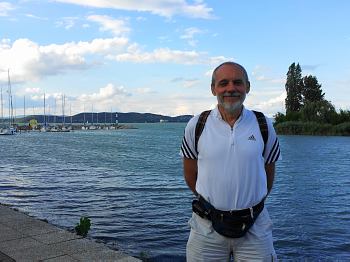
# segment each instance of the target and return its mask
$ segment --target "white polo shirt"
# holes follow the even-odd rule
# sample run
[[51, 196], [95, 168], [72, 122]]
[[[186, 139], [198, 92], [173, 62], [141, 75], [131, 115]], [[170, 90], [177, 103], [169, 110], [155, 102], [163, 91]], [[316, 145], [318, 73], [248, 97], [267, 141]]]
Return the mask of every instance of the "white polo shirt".
[[223, 120], [217, 107], [210, 112], [203, 131], [198, 142], [198, 156], [195, 147], [195, 129], [199, 115], [192, 118], [188, 123], [186, 127], [180, 153], [184, 158], [197, 159], [198, 171], [196, 186], [196, 191], [209, 201], [216, 208], [222, 210], [237, 210], [251, 207], [260, 202], [267, 193], [267, 183], [265, 169], [265, 163], [271, 163], [276, 161], [281, 158], [279, 144], [274, 128], [270, 120], [266, 117], [268, 128], [268, 139], [264, 156], [262, 156], [264, 145], [258, 122], [253, 112], [243, 107], [241, 115], [232, 128]]

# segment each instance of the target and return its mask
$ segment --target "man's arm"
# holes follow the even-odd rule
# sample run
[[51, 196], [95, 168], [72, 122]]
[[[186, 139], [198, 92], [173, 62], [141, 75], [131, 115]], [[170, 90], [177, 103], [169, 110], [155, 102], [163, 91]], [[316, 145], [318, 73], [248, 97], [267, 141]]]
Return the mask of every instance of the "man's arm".
[[274, 180], [275, 174], [275, 162], [271, 162], [273, 163], [267, 164], [266, 163], [265, 168], [267, 179], [267, 187], [268, 193], [266, 194], [269, 194], [272, 188]]
[[188, 186], [196, 196], [197, 194], [195, 187], [196, 187], [197, 175], [198, 168], [197, 167], [197, 160], [195, 159], [183, 158], [183, 162], [184, 176], [186, 182]]

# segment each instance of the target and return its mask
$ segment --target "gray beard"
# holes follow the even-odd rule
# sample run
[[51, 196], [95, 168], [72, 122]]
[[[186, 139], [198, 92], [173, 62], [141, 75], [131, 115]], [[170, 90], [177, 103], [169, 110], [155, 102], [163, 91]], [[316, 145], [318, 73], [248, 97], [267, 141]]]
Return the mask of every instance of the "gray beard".
[[246, 96], [244, 95], [238, 94], [241, 95], [240, 100], [234, 103], [228, 103], [224, 102], [223, 96], [228, 95], [226, 93], [221, 96], [217, 96], [218, 103], [227, 113], [232, 115], [233, 114], [241, 110], [242, 106]]

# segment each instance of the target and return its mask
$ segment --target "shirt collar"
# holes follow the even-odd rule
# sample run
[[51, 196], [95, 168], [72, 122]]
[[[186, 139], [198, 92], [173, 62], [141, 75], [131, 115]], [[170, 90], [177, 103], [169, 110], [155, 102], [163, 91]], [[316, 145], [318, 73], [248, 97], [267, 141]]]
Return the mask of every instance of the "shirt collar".
[[[223, 120], [223, 119], [220, 112], [218, 108], [218, 105], [216, 105], [216, 106], [213, 110], [214, 116], [219, 119], [222, 120]], [[241, 113], [239, 117], [236, 122], [240, 122], [247, 114], [247, 112], [246, 114], [247, 110], [243, 104], [243, 108]]]

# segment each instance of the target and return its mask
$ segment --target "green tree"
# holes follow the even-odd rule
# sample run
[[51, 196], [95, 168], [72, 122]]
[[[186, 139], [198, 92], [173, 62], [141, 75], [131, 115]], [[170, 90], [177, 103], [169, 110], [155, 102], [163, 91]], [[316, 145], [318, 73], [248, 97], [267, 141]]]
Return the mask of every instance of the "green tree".
[[350, 110], [344, 110], [340, 109], [340, 111], [338, 115], [338, 122], [337, 124], [341, 123], [350, 122]]
[[304, 105], [310, 102], [315, 102], [324, 100], [324, 98], [325, 92], [324, 94], [321, 88], [322, 85], [318, 83], [316, 76], [309, 75], [302, 78], [302, 91], [303, 103]]
[[302, 106], [302, 79], [301, 68], [299, 64], [299, 62], [296, 66], [295, 63], [292, 63], [289, 68], [288, 72], [287, 73], [287, 78], [285, 86], [287, 94], [287, 96], [285, 100], [286, 112], [287, 116], [290, 112], [299, 112]]
[[286, 117], [283, 113], [279, 112], [275, 114], [274, 117], [275, 122], [273, 123], [276, 125], [278, 124], [286, 121]]
[[335, 122], [337, 118], [337, 114], [334, 106], [330, 102], [326, 100], [322, 100], [322, 101], [309, 102], [305, 104], [301, 111], [300, 110], [301, 116], [301, 120], [305, 122], [307, 122], [328, 123], [335, 124], [334, 122]]

